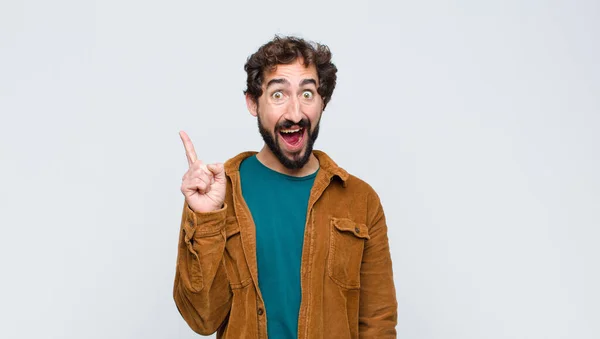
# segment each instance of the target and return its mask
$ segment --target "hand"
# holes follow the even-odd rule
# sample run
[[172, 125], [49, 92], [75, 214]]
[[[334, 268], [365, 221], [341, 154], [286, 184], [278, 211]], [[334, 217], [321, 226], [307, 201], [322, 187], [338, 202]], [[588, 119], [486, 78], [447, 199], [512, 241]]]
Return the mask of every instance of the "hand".
[[226, 189], [226, 180], [224, 168], [222, 163], [212, 164], [207, 165], [197, 158], [194, 147], [189, 137], [185, 132], [181, 131], [180, 136], [184, 146], [189, 167], [182, 179], [181, 191], [185, 197], [186, 201], [191, 209], [196, 212], [208, 212], [217, 210], [222, 208], [225, 199]]

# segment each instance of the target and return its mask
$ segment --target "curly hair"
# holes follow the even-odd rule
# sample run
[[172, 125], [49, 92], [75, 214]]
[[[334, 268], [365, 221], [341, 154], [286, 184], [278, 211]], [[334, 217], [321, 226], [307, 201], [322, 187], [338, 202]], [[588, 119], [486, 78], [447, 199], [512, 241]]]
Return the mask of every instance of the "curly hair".
[[249, 94], [256, 103], [262, 94], [262, 83], [264, 79], [265, 72], [270, 71], [274, 71], [278, 64], [290, 64], [296, 61], [299, 57], [303, 59], [305, 66], [315, 65], [317, 71], [319, 83], [318, 94], [322, 97], [324, 108], [330, 100], [336, 84], [337, 74], [337, 68], [331, 61], [332, 54], [327, 46], [322, 44], [307, 41], [301, 38], [290, 36], [283, 37], [276, 35], [274, 39], [263, 45], [258, 50], [248, 58], [244, 68], [247, 74], [247, 88], [243, 94]]

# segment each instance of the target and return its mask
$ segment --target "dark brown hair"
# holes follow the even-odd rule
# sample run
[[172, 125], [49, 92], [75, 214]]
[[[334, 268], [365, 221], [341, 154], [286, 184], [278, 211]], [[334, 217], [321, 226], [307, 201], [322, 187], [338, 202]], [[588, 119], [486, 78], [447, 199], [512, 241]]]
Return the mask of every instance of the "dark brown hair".
[[253, 54], [249, 57], [244, 67], [247, 74], [247, 88], [243, 94], [249, 94], [256, 103], [262, 94], [262, 83], [264, 79], [265, 72], [270, 71], [274, 71], [277, 65], [282, 64], [290, 64], [296, 61], [299, 57], [303, 59], [305, 66], [315, 65], [319, 79], [319, 86], [317, 90], [322, 99], [325, 107], [330, 100], [336, 84], [337, 74], [337, 68], [331, 61], [331, 53], [328, 47], [322, 44], [306, 41], [301, 38], [290, 36], [281, 37], [276, 35], [272, 40], [262, 46]]

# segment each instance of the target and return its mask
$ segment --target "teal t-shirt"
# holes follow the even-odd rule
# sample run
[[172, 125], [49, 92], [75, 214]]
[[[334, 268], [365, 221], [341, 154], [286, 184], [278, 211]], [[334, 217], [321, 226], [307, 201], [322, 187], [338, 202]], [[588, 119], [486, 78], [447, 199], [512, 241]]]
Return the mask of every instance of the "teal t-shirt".
[[283, 174], [270, 169], [264, 165], [254, 155], [245, 159], [240, 166], [240, 171], [242, 194], [249, 208], [256, 227], [256, 240], [259, 287], [263, 297], [267, 319], [268, 338], [285, 339], [297, 339], [298, 318], [301, 299], [300, 270], [307, 208], [310, 194], [317, 172], [304, 177], [295, 177]]

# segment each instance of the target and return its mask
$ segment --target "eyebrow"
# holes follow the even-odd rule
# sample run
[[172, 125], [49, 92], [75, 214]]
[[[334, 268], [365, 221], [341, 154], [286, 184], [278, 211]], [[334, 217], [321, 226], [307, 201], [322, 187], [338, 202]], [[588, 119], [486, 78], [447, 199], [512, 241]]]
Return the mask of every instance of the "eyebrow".
[[304, 79], [300, 84], [300, 86], [303, 86], [309, 84], [313, 84], [316, 88], [317, 84], [315, 79], [310, 78], [308, 79]]
[[[279, 78], [275, 78], [270, 80], [267, 84], [266, 88], [268, 89], [271, 85], [278, 84], [289, 85], [289, 81], [287, 79]], [[303, 86], [308, 84], [312, 84], [316, 86], [317, 86], [316, 81], [315, 79], [309, 78], [301, 81], [300, 86]]]
[[271, 80], [267, 83], [267, 90], [271, 85], [278, 84], [289, 84], [289, 82], [285, 79], [279, 78], [275, 78]]

